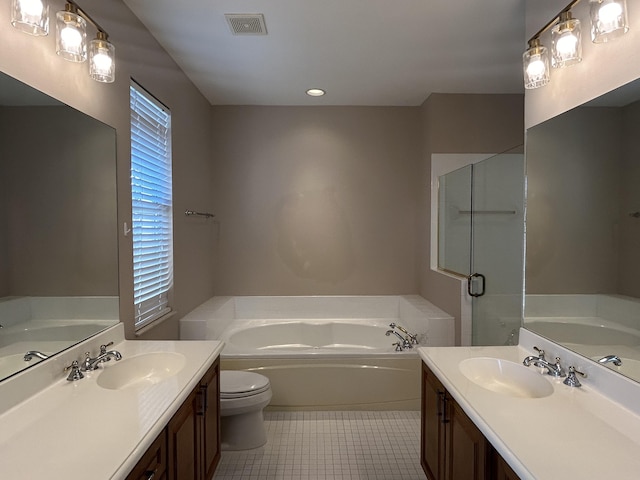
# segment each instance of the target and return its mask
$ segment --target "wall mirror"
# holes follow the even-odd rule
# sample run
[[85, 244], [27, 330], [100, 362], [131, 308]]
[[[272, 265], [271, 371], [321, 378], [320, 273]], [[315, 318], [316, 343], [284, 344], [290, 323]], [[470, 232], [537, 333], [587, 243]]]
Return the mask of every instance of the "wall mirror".
[[526, 136], [527, 204], [526, 235], [526, 285], [524, 327], [546, 337], [635, 380], [640, 382], [640, 283], [636, 280], [640, 265], [640, 137], [637, 132], [640, 121], [640, 79], [529, 129]]
[[7, 75], [0, 73], [0, 326], [0, 381], [81, 341], [118, 322], [117, 198], [116, 193], [116, 139], [114, 129], [66, 105]]

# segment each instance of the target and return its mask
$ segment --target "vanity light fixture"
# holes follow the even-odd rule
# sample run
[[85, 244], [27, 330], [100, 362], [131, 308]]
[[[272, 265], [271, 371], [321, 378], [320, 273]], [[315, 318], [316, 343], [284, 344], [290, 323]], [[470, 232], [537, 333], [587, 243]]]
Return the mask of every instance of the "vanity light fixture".
[[[528, 89], [539, 88], [549, 83], [548, 52], [541, 42], [540, 37], [551, 28], [552, 51], [551, 56], [551, 65], [556, 68], [561, 68], [579, 63], [582, 59], [581, 32], [581, 22], [577, 19], [573, 18], [571, 10], [580, 0], [573, 0], [535, 34], [528, 42], [528, 47], [523, 56], [524, 85]], [[590, 0], [591, 39], [595, 43], [603, 43], [620, 36], [628, 31], [626, 0]]]
[[66, 3], [64, 11], [57, 12], [56, 17], [56, 53], [66, 60], [73, 62], [81, 63], [87, 60], [86, 27], [86, 20], [78, 13], [78, 9], [76, 5], [72, 3]]
[[11, 24], [16, 28], [31, 35], [38, 36], [47, 36], [49, 28], [49, 7], [45, 0], [11, 0]]
[[604, 43], [616, 38], [626, 33], [629, 29], [627, 18], [626, 0], [590, 0], [591, 34], [592, 41], [595, 43]]
[[[74, 62], [83, 62], [89, 59], [89, 75], [95, 80], [102, 83], [111, 83], [115, 81], [115, 47], [108, 41], [108, 33], [72, 0], [66, 0], [65, 9], [56, 14], [56, 53], [64, 59]], [[49, 8], [46, 0], [12, 0], [12, 25], [22, 31], [34, 35], [48, 35], [48, 14]], [[87, 22], [97, 30], [96, 37], [87, 44]]]
[[306, 89], [306, 94], [310, 96], [317, 97], [322, 96], [326, 94], [326, 91], [322, 89], [316, 88], [311, 88], [307, 90]]
[[572, 18], [571, 11], [564, 11], [559, 14], [559, 21], [552, 29], [551, 33], [552, 41], [552, 66], [556, 68], [560, 68], [579, 63], [582, 59], [581, 32], [581, 25], [579, 20]]
[[529, 41], [529, 47], [523, 55], [524, 85], [526, 89], [533, 89], [541, 87], [545, 85], [549, 82], [549, 57], [547, 48], [541, 45], [539, 38], [534, 38]]

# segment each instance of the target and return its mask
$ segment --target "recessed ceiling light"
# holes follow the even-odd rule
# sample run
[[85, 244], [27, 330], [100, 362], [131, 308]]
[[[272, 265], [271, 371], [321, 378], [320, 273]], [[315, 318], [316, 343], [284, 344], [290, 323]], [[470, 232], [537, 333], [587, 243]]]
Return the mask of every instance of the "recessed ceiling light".
[[317, 97], [325, 95], [326, 92], [324, 90], [317, 88], [310, 88], [312, 89], [308, 89], [306, 92], [307, 95]]

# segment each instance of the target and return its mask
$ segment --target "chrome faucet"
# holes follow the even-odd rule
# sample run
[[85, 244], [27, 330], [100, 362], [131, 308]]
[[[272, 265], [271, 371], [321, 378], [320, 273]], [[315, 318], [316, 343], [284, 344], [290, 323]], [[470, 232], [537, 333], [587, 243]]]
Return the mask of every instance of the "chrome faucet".
[[400, 342], [396, 343], [393, 344], [396, 345], [396, 351], [401, 351], [406, 348], [407, 349], [409, 349], [414, 348], [409, 340], [409, 339], [404, 337], [394, 330], [387, 330], [385, 336], [389, 336], [392, 334], [396, 335], [400, 340]]
[[25, 355], [24, 356], [24, 361], [29, 361], [33, 359], [33, 357], [36, 357], [44, 360], [45, 359], [49, 358], [49, 356], [42, 353], [38, 351], [27, 351]]
[[622, 361], [620, 357], [616, 355], [606, 355], [598, 360], [598, 363], [603, 364], [610, 363], [610, 362], [614, 364], [616, 366], [620, 366], [622, 365]]
[[406, 335], [406, 339], [407, 338], [410, 340], [411, 344], [418, 344], [417, 334], [413, 334], [409, 333], [406, 329], [401, 326], [396, 324], [397, 323], [392, 323], [389, 325], [392, 329], [396, 328]]
[[545, 351], [534, 346], [534, 348], [539, 354], [539, 356], [527, 356], [523, 361], [523, 365], [528, 367], [532, 364], [537, 367], [543, 368], [547, 370], [547, 374], [556, 377], [565, 377], [566, 373], [564, 369], [561, 365], [559, 357], [555, 357], [555, 363], [551, 363], [544, 359]]
[[96, 370], [99, 364], [105, 362], [110, 361], [112, 357], [117, 361], [122, 360], [122, 355], [118, 351], [112, 350], [107, 352], [107, 347], [113, 344], [113, 342], [108, 343], [108, 344], [100, 346], [100, 353], [95, 358], [91, 358], [90, 352], [85, 352], [85, 358], [82, 363], [81, 370], [86, 371]]

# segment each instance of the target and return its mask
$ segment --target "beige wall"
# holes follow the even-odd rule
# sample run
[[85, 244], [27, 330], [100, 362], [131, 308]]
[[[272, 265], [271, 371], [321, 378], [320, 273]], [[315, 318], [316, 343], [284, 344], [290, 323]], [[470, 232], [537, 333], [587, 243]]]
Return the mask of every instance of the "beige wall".
[[216, 245], [216, 295], [235, 295], [408, 294], [417, 292], [416, 241], [416, 224], [419, 190], [418, 168], [420, 155], [419, 110], [407, 107], [213, 107], [214, 177], [212, 187], [219, 230]]
[[[127, 335], [131, 338], [133, 331], [131, 240], [122, 234], [123, 221], [130, 222], [129, 157], [130, 153], [129, 112], [129, 78], [133, 77], [167, 105], [172, 110], [174, 183], [175, 306], [179, 314], [149, 333], [148, 337], [178, 337], [178, 315], [186, 313], [213, 294], [212, 250], [213, 234], [210, 230], [202, 232], [199, 225], [180, 215], [185, 209], [211, 210], [210, 119], [210, 105], [144, 27], [120, 0], [85, 0], [81, 6], [109, 32], [111, 41], [115, 44], [117, 57], [117, 79], [114, 84], [106, 85], [95, 82], [88, 77], [85, 64], [73, 64], [60, 59], [55, 53], [55, 35], [36, 37], [26, 35], [11, 27], [9, 19], [9, 8], [0, 8], [0, 43], [2, 47], [0, 70], [114, 127], [117, 133], [118, 204], [119, 230], [119, 275], [121, 306], [121, 319], [125, 322]], [[50, 1], [52, 13], [63, 9], [64, 1]]]
[[420, 270], [420, 294], [456, 318], [456, 341], [460, 342], [461, 320], [461, 291], [460, 280], [431, 270], [429, 256], [431, 240], [430, 182], [431, 172], [431, 154], [436, 153], [499, 153], [523, 144], [523, 95], [474, 95], [452, 94], [432, 94], [424, 103], [421, 108], [423, 150], [420, 176], [421, 180], [421, 201], [419, 223], [419, 252], [418, 263]]

